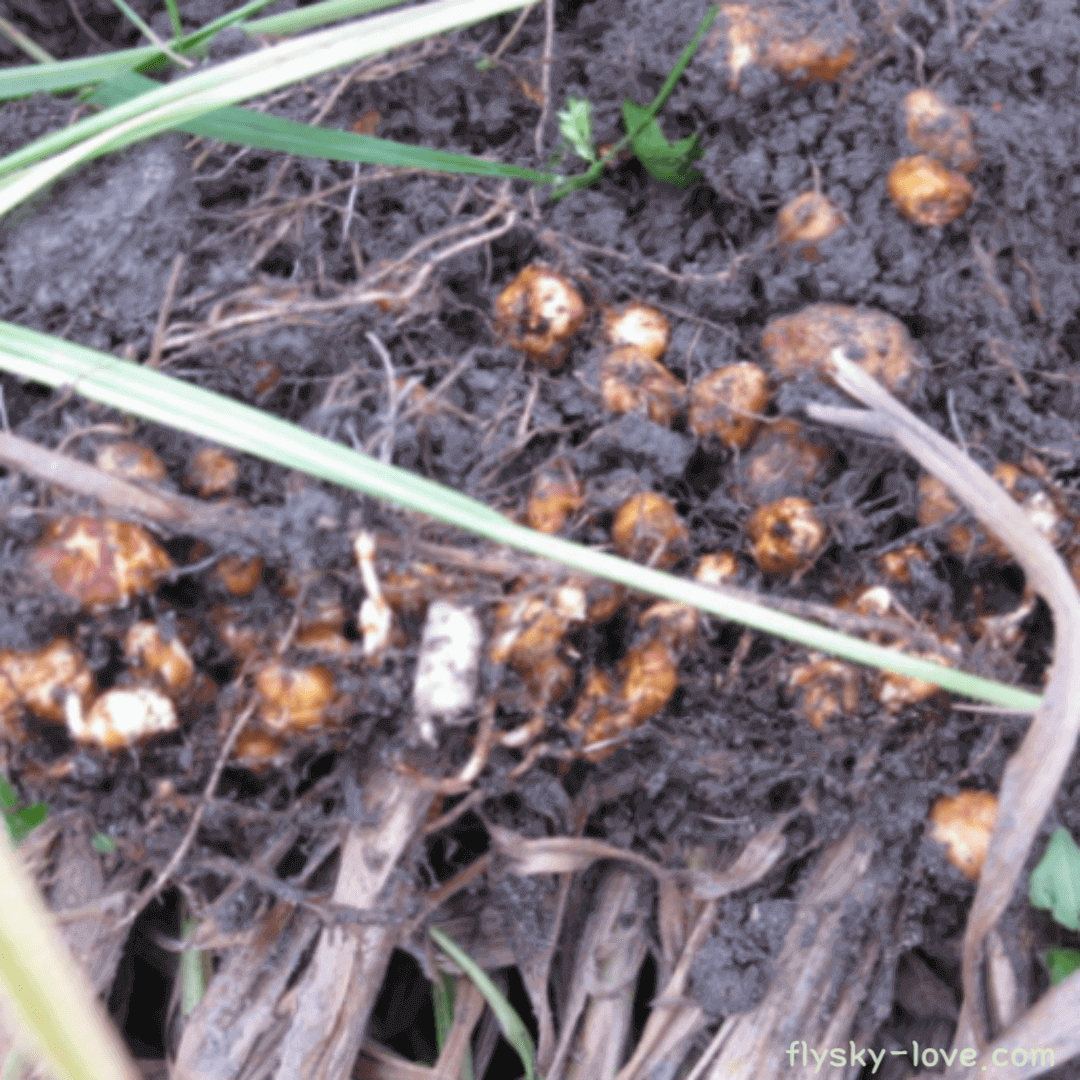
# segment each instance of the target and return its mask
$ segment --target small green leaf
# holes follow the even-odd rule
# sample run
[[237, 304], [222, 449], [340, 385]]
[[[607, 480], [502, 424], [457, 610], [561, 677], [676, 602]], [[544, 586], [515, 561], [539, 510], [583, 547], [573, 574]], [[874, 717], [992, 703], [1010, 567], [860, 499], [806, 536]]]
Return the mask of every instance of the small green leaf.
[[115, 840], [107, 834], [102, 832], [95, 832], [91, 837], [91, 845], [94, 850], [100, 854], [112, 854], [118, 849]]
[[7, 810], [16, 806], [18, 801], [17, 795], [5, 777], [0, 776], [0, 808]]
[[648, 172], [656, 179], [673, 184], [681, 190], [702, 177], [702, 172], [691, 168], [691, 163], [704, 155], [700, 135], [696, 134], [674, 143], [668, 141], [654, 116], [650, 116], [650, 109], [627, 99], [623, 105], [624, 126], [630, 135], [634, 152]]
[[1071, 930], [1080, 930], [1080, 850], [1067, 830], [1059, 827], [1054, 833], [1040, 862], [1032, 872], [1029, 883], [1029, 898], [1033, 907], [1051, 910], [1054, 921]]
[[5, 817], [10, 837], [15, 845], [22, 843], [31, 832], [47, 818], [48, 808], [45, 803], [36, 803], [14, 811], [5, 811]]
[[560, 133], [574, 149], [578, 156], [591, 163], [595, 163], [598, 159], [593, 144], [592, 105], [590, 100], [568, 96], [566, 108], [557, 112]]
[[519, 1056], [525, 1069], [526, 1080], [536, 1080], [535, 1059], [535, 1048], [530, 1034], [521, 1017], [481, 967], [455, 942], [446, 933], [435, 927], [430, 927], [429, 933], [438, 946], [449, 956], [475, 985], [492, 1010], [507, 1041]]
[[1051, 983], [1054, 987], [1058, 985], [1074, 972], [1080, 969], [1080, 951], [1073, 949], [1053, 947], [1049, 949], [1042, 955], [1048, 970]]

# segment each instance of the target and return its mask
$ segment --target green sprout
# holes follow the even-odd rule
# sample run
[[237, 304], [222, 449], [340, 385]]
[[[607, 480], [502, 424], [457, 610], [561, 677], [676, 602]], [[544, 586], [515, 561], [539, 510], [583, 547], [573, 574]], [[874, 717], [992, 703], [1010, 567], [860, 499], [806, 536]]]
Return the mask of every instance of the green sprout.
[[535, 1066], [535, 1047], [530, 1034], [522, 1018], [477, 962], [443, 931], [434, 926], [429, 928], [430, 935], [435, 942], [475, 985], [491, 1009], [507, 1041], [521, 1059], [525, 1072], [526, 1080], [541, 1080]]
[[[1080, 850], [1067, 829], [1059, 828], [1054, 833], [1042, 858], [1031, 874], [1029, 882], [1029, 899], [1033, 907], [1050, 910], [1054, 921], [1072, 931], [1080, 930]], [[1080, 967], [1080, 950], [1066, 948], [1050, 948], [1043, 955], [1052, 985], [1057, 985]]]
[[592, 103], [587, 99], [568, 96], [566, 108], [557, 112], [560, 132], [578, 156], [593, 164], [597, 162], [598, 158], [594, 145], [592, 114], [593, 108]]

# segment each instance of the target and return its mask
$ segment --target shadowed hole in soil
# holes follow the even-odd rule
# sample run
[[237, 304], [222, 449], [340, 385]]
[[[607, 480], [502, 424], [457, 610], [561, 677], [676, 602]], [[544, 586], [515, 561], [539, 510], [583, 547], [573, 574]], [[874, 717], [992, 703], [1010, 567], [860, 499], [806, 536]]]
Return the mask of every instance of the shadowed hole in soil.
[[180, 933], [180, 895], [178, 890], [170, 889], [148, 905], [133, 925], [110, 994], [108, 1004], [109, 1011], [120, 1027], [127, 1045], [137, 1058], [162, 1059], [165, 1053], [165, 1026], [168, 1010], [179, 967], [179, 955], [162, 949], [156, 941], [158, 937], [177, 939]]

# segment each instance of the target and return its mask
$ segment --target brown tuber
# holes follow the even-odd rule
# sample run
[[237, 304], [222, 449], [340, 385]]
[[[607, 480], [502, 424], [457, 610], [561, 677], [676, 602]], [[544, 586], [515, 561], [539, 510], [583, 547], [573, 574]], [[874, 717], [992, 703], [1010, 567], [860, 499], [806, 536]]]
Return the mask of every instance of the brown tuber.
[[496, 327], [508, 344], [523, 351], [533, 360], [553, 370], [561, 366], [568, 351], [568, 339], [582, 327], [586, 316], [586, 307], [580, 295], [567, 278], [540, 264], [533, 264], [525, 269], [504, 289], [495, 302]]
[[608, 343], [615, 347], [629, 346], [636, 347], [658, 361], [662, 357], [668, 346], [670, 338], [670, 323], [666, 316], [656, 309], [634, 300], [619, 310], [605, 309], [603, 313], [603, 332]]
[[[1033, 528], [1057, 547], [1067, 540], [1068, 525], [1051, 498], [1034, 479], [1023, 472], [1017, 465], [999, 462], [991, 474], [1021, 506]], [[918, 502], [916, 513], [920, 526], [927, 527], [941, 523], [959, 512], [960, 508], [943, 482], [931, 474], [922, 474], [917, 485]], [[977, 536], [975, 527], [955, 520], [948, 525], [946, 534], [949, 550], [958, 555], [983, 557], [990, 554], [1001, 560], [1010, 560], [1012, 555], [1008, 548], [992, 534], [987, 540]]]
[[818, 257], [817, 245], [831, 237], [845, 225], [846, 217], [833, 202], [816, 190], [800, 195], [783, 206], [778, 215], [777, 222], [779, 240], [785, 246], [798, 249], [807, 260], [816, 261]]
[[261, 699], [259, 717], [267, 727], [276, 732], [301, 732], [331, 724], [333, 718], [329, 715], [336, 697], [334, 676], [330, 669], [322, 665], [291, 667], [275, 661], [263, 667], [255, 676], [255, 687]]
[[741, 471], [745, 498], [756, 504], [773, 501], [794, 491], [805, 491], [807, 486], [823, 480], [833, 455], [829, 450], [806, 439], [798, 422], [787, 416], [769, 422], [759, 433], [742, 463]]
[[583, 503], [583, 498], [580, 485], [569, 466], [564, 462], [557, 462], [542, 468], [534, 479], [527, 502], [526, 519], [530, 527], [540, 532], [551, 535], [559, 533], [569, 517], [580, 509]]
[[541, 706], [564, 699], [573, 684], [573, 670], [560, 658], [563, 638], [572, 622], [585, 620], [586, 614], [586, 600], [584, 590], [577, 586], [567, 585], [556, 590], [553, 595], [522, 595], [499, 605], [496, 611], [495, 633], [489, 652], [490, 660], [496, 664], [507, 663], [522, 676], [532, 695]]
[[222, 558], [214, 569], [215, 576], [230, 594], [236, 596], [247, 596], [254, 592], [263, 579], [264, 561], [260, 555], [247, 560], [233, 555]]
[[[635, 729], [666, 707], [679, 684], [678, 662], [670, 647], [661, 640], [650, 640], [631, 649], [619, 664], [617, 672], [617, 683], [603, 671], [593, 671], [587, 678], [581, 695], [565, 726], [571, 733], [580, 734], [585, 748]], [[601, 749], [584, 755], [588, 760], [599, 761], [610, 753], [612, 749]]]
[[147, 447], [132, 441], [119, 441], [104, 445], [97, 450], [95, 456], [95, 463], [100, 470], [125, 480], [154, 483], [164, 480], [166, 476], [165, 466], [157, 455]]
[[141, 678], [159, 683], [163, 690], [173, 693], [181, 693], [191, 686], [195, 677], [195, 666], [186, 648], [177, 635], [167, 641], [156, 623], [149, 621], [140, 621], [130, 627], [124, 639], [125, 659], [138, 673]]
[[651, 421], [665, 426], [670, 424], [683, 404], [685, 397], [685, 385], [659, 361], [640, 348], [628, 345], [612, 349], [601, 362], [600, 385], [605, 407], [612, 413], [622, 414], [645, 408]]
[[890, 171], [887, 182], [888, 192], [901, 215], [917, 225], [928, 227], [941, 227], [961, 217], [970, 206], [975, 194], [974, 188], [962, 173], [952, 170], [928, 155], [917, 155], [899, 160]]
[[828, 375], [830, 354], [836, 347], [893, 393], [902, 393], [910, 384], [919, 365], [913, 344], [906, 328], [898, 319], [881, 311], [836, 304], [813, 304], [794, 314], [773, 318], [762, 333], [762, 347], [770, 363], [782, 377], [794, 377], [809, 369]]
[[688, 554], [689, 536], [671, 501], [662, 495], [649, 492], [630, 497], [618, 510], [612, 529], [612, 537], [617, 551], [624, 557], [664, 568], [671, 567]]
[[196, 452], [191, 461], [185, 479], [186, 484], [196, 490], [202, 498], [234, 494], [239, 478], [239, 468], [234, 458], [221, 448], [212, 446], [203, 448]]
[[919, 149], [935, 157], [948, 167], [968, 174], [975, 169], [979, 159], [974, 144], [970, 112], [948, 105], [935, 91], [925, 87], [911, 91], [903, 100], [907, 137]]
[[142, 526], [125, 521], [101, 520], [88, 516], [62, 517], [47, 524], [40, 540], [30, 557], [33, 567], [48, 575], [57, 589], [80, 604], [84, 610], [95, 610], [126, 605], [134, 596], [143, 595], [153, 590], [159, 577], [171, 569], [173, 564], [167, 553]]
[[919, 570], [924, 570], [928, 565], [928, 559], [924, 549], [913, 543], [909, 543], [900, 548], [882, 554], [877, 561], [883, 575], [892, 582], [903, 585], [910, 585], [913, 579], [912, 572], [917, 565]]
[[790, 13], [757, 4], [724, 4], [720, 10], [725, 26], [723, 32], [727, 42], [727, 61], [732, 89], [737, 89], [742, 70], [753, 63], [768, 68], [787, 78], [827, 82], [835, 81], [854, 61], [856, 54], [855, 45], [846, 27], [838, 23], [801, 27], [791, 19]]
[[827, 538], [826, 529], [814, 512], [813, 504], [801, 497], [786, 497], [755, 511], [747, 521], [747, 533], [751, 541], [753, 557], [762, 571], [771, 574], [795, 574], [809, 569], [824, 546]]
[[976, 881], [981, 873], [995, 825], [997, 814], [997, 798], [989, 792], [962, 790], [955, 796], [943, 796], [936, 801], [929, 814], [931, 838], [945, 846], [947, 860], [970, 880]]
[[95, 679], [82, 652], [67, 640], [57, 639], [43, 648], [32, 652], [0, 651], [0, 731], [23, 709], [43, 720], [63, 724], [66, 716], [66, 702], [69, 695], [74, 695], [83, 707], [89, 703], [95, 688]]
[[75, 697], [68, 699], [67, 721], [70, 734], [76, 742], [92, 745], [108, 750], [125, 749], [154, 736], [177, 729], [177, 718], [175, 708], [171, 700], [159, 690], [143, 686], [110, 689], [97, 698], [85, 713]]
[[690, 393], [688, 416], [691, 429], [701, 439], [715, 438], [733, 449], [741, 449], [751, 441], [760, 424], [760, 416], [769, 403], [770, 389], [768, 377], [759, 366], [749, 363], [736, 363], [721, 368], [694, 384]]
[[799, 709], [803, 716], [815, 729], [822, 731], [835, 716], [854, 714], [859, 705], [860, 676], [857, 668], [841, 661], [812, 653], [808, 662], [793, 669], [789, 679], [789, 687], [799, 692]]
[[731, 583], [737, 579], [739, 572], [739, 563], [736, 554], [728, 549], [717, 552], [709, 553], [702, 555], [694, 572], [694, 578], [698, 583], [715, 586]]

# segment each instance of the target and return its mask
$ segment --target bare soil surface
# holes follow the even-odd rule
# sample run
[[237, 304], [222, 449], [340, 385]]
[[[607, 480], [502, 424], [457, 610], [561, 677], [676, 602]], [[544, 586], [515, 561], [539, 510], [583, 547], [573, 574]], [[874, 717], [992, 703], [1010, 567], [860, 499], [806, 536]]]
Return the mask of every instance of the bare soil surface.
[[[810, 499], [828, 530], [828, 545], [801, 576], [763, 575], [752, 557], [745, 451], [696, 438], [682, 414], [669, 424], [606, 411], [599, 391], [601, 307], [637, 299], [663, 310], [673, 326], [664, 364], [689, 385], [728, 363], [760, 360], [767, 321], [820, 302], [869, 306], [903, 321], [924, 365], [910, 408], [988, 469], [1012, 462], [1060, 508], [1068, 557], [1080, 504], [1080, 153], [1077, 131], [1080, 8], [1071, 0], [914, 0], [901, 6], [855, 0], [827, 14], [856, 28], [858, 57], [835, 83], [787, 79], [753, 66], [732, 89], [721, 27], [705, 41], [660, 117], [669, 139], [702, 133], [701, 179], [681, 192], [622, 160], [594, 187], [552, 204], [523, 185], [382, 170], [213, 146], [175, 134], [100, 160], [61, 181], [0, 229], [0, 316], [188, 379], [522, 516], [536, 472], [559, 458], [580, 478], [584, 499], [562, 535], [609, 547], [614, 513], [629, 496], [653, 490], [671, 498], [690, 536], [683, 575], [707, 552], [736, 552], [739, 584], [769, 597], [836, 606], [881, 583], [927, 632], [955, 639], [960, 666], [1038, 692], [1054, 641], [1047, 608], [1037, 602], [1012, 639], [992, 638], [977, 620], [1018, 609], [1024, 575], [974, 536], [958, 551], [945, 524], [919, 525], [917, 465], [886, 443], [807, 421], [805, 402], [845, 400], [814, 377], [776, 385], [767, 417], [794, 417], [826, 463], [809, 481], [786, 473], [779, 487]], [[33, 650], [62, 637], [86, 654], [99, 692], [132, 681], [122, 642], [133, 623], [150, 619], [182, 639], [205, 683], [181, 708], [179, 729], [128, 752], [75, 747], [63, 726], [24, 714], [5, 728], [2, 768], [25, 799], [49, 802], [56, 840], [40, 857], [43, 884], [57, 879], [73, 835], [107, 832], [118, 848], [98, 861], [105, 892], [145, 888], [178, 847], [251, 680], [250, 656], [328, 666], [343, 704], [335, 723], [289, 734], [271, 761], [230, 760], [169, 890], [137, 919], [102, 988], [137, 1057], [173, 1056], [182, 1025], [172, 1000], [181, 904], [215, 928], [214, 963], [277, 907], [328, 904], [358, 775], [399, 760], [431, 777], [450, 777], [469, 757], [476, 726], [441, 731], [438, 749], [417, 744], [411, 697], [425, 603], [450, 596], [472, 605], [491, 634], [498, 602], [537, 574], [523, 562], [432, 523], [244, 457], [232, 493], [263, 525], [198, 535], [147, 522], [180, 570], [126, 607], [91, 614], [44, 586], [27, 561], [48, 520], [94, 506], [11, 468], [0, 474], [0, 650]], [[783, 854], [761, 880], [715, 901], [715, 921], [696, 947], [686, 991], [703, 1012], [679, 1059], [692, 1064], [725, 1018], [755, 1008], [767, 994], [803, 889], [826, 852], [859, 825], [873, 840], [865, 886], [851, 892], [832, 962], [838, 987], [872, 948], [877, 956], [849, 1031], [867, 1047], [948, 1046], [959, 1003], [960, 942], [974, 885], [949, 864], [925, 825], [934, 800], [963, 788], [994, 792], [1028, 718], [960, 710], [944, 695], [889, 713], [859, 681], [856, 702], [813, 727], [793, 677], [806, 650], [711, 619], [679, 655], [678, 688], [665, 708], [595, 761], [575, 753], [580, 735], [564, 728], [592, 670], [613, 672], [640, 639], [644, 599], [630, 598], [602, 623], [572, 629], [562, 654], [573, 670], [572, 691], [544, 711], [546, 753], [518, 771], [527, 749], [496, 747], [469, 792], [440, 796], [397, 870], [408, 914], [431, 916], [487, 961], [534, 1024], [522, 973], [550, 944], [557, 1019], [578, 941], [609, 862], [576, 876], [560, 917], [558, 875], [515, 876], [492, 833], [597, 839], [666, 867], [720, 870], [782, 814]], [[542, 159], [533, 139], [541, 117], [544, 15], [534, 11], [492, 71], [476, 69], [513, 25], [510, 16], [275, 95], [259, 105], [278, 115], [348, 129], [365, 115], [380, 136], [537, 167], [561, 150], [553, 114], [570, 94], [591, 99], [600, 143], [620, 138], [622, 100], [650, 102], [703, 16], [699, 0], [557, 2]], [[885, 189], [893, 162], [916, 151], [905, 137], [900, 101], [921, 82], [973, 116], [979, 154], [971, 208], [944, 228], [904, 220]], [[86, 461], [120, 433], [151, 448], [165, 465], [164, 489], [187, 494], [197, 439], [1, 374], [4, 429]], [[493, 324], [493, 300], [521, 269], [539, 260], [570, 277], [592, 309], [562, 368], [549, 372], [501, 342]], [[356, 612], [365, 594], [351, 549], [358, 529], [376, 533], [381, 575], [437, 568], [378, 667], [361, 657]], [[415, 1061], [437, 1056], [419, 931], [395, 953], [368, 1034]], [[64, 4], [11, 0], [15, 21], [58, 58], [87, 55], [137, 40], [107, 2], [82, 3], [83, 26]], [[1030, 907], [1021, 888], [1000, 931], [1025, 1004], [1049, 985], [1038, 951], [1076, 939]], [[779, 208], [816, 184], [846, 216], [845, 227], [810, 253], [777, 242]], [[497, 730], [512, 729], [538, 712], [523, 674], [485, 662], [474, 720], [490, 709]], [[0, 154], [68, 123], [78, 101], [39, 96], [2, 106]], [[635, 910], [650, 955], [637, 982], [636, 1039], [665, 970], [662, 903], [646, 873]], [[1026, 871], [1059, 825], [1080, 836], [1080, 773], [1073, 762]], [[214, 568], [223, 555], [265, 559], [260, 582], [248, 596], [228, 595]], [[880, 558], [916, 542], [926, 554], [904, 583], [886, 577]], [[445, 904], [427, 913], [430, 897], [482, 858], [488, 861]], [[485, 1057], [488, 1077], [515, 1076], [516, 1060], [502, 1044]], [[297, 628], [328, 626], [343, 648], [327, 653]], [[194, 26], [220, 14], [218, 0], [180, 5]], [[405, 302], [356, 303], [358, 292], [409, 289]], [[914, 1072], [905, 1057], [890, 1057], [876, 1074], [894, 1080]], [[389, 409], [388, 366], [397, 382], [415, 395]], [[165, 6], [140, 0], [136, 10], [161, 29]], [[211, 63], [244, 46], [229, 37], [211, 49]], [[783, 19], [807, 18], [798, 4], [779, 8]], [[1075, 1064], [1059, 1064], [1052, 1077], [1080, 1076]], [[23, 61], [0, 39], [3, 62]]]

